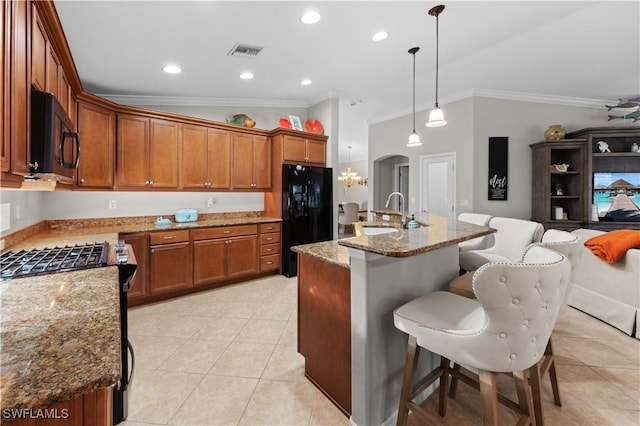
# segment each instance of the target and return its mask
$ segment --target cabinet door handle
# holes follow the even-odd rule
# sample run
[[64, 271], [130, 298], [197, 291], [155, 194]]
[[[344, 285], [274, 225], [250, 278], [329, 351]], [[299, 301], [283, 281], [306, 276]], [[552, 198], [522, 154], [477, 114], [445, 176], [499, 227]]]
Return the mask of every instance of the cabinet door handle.
[[148, 180], [144, 182], [145, 185], [149, 185], [150, 184], [150, 180], [149, 182]]
[[83, 178], [82, 179], [81, 177], [80, 182], [82, 185], [85, 181], [85, 179]]
[[155, 249], [151, 249], [151, 252], [152, 254], [155, 253]]
[[166, 240], [174, 239], [177, 237], [174, 235], [170, 236], [164, 236], [165, 241]]
[[150, 181], [149, 184], [152, 185], [154, 184], [154, 181]]

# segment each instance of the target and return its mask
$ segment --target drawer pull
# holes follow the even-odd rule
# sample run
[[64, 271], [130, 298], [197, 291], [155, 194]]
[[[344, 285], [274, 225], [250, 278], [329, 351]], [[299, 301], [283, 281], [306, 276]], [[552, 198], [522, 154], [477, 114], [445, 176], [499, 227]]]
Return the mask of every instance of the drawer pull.
[[177, 237], [174, 235], [170, 236], [164, 236], [165, 241], [166, 240], [174, 239]]
[[268, 248], [267, 251], [269, 251], [269, 252], [274, 250], [272, 248]]
[[266, 264], [269, 265], [273, 264], [273, 261], [267, 261]]
[[269, 237], [268, 236], [267, 241], [269, 241], [273, 240], [273, 237]]
[[222, 232], [225, 234], [229, 234], [232, 232], [230, 230], [226, 230]]

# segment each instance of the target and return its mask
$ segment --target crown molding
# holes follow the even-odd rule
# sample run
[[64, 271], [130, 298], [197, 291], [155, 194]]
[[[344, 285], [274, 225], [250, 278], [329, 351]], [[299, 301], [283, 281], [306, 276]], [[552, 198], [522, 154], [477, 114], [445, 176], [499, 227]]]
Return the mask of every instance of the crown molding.
[[[603, 108], [606, 103], [611, 101], [592, 99], [546, 95], [530, 93], [505, 91], [486, 89], [469, 89], [443, 98], [439, 103], [441, 106], [458, 101], [476, 97], [481, 97], [495, 99], [548, 104], [590, 108], [599, 109]], [[374, 124], [405, 116], [412, 113], [409, 109], [373, 118], [367, 121], [367, 124]], [[416, 106], [416, 112], [432, 109], [432, 105], [421, 104]]]
[[97, 94], [99, 96], [119, 104], [139, 106], [191, 106], [224, 107], [272, 107], [295, 108], [307, 108], [312, 105], [304, 101], [282, 100], [247, 99], [229, 98], [197, 97], [157, 96], [122, 95], [104, 94]]

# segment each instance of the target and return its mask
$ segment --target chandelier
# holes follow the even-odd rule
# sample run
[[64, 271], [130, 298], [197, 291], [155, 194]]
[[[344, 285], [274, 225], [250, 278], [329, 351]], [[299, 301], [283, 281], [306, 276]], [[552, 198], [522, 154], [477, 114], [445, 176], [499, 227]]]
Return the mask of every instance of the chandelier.
[[[338, 180], [344, 183], [346, 187], [351, 187], [355, 182], [359, 182], [362, 178], [354, 171], [352, 171], [351, 167], [347, 167], [346, 171], [341, 172], [341, 176], [338, 177]], [[353, 146], [348, 146], [349, 152], [349, 162], [350, 160], [350, 151]]]

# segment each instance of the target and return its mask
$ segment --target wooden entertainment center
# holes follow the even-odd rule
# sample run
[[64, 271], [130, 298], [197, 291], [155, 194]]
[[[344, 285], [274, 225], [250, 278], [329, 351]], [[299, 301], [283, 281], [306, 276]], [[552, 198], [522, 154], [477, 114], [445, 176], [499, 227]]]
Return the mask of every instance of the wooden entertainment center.
[[[532, 154], [532, 220], [542, 223], [546, 230], [550, 228], [568, 230], [587, 228], [603, 230], [622, 229], [640, 229], [640, 221], [631, 221], [609, 220], [601, 214], [599, 220], [592, 220], [592, 208], [594, 193], [594, 173], [640, 173], [640, 151], [633, 152], [634, 146], [640, 146], [640, 127], [615, 127], [587, 128], [565, 134], [565, 139], [554, 141], [544, 141], [531, 144]], [[616, 189], [617, 193], [628, 195], [631, 202], [640, 208], [640, 182], [633, 182], [633, 187]], [[609, 150], [602, 153], [600, 148], [601, 142], [605, 142]], [[564, 217], [558, 216], [555, 212], [562, 212]], [[563, 165], [568, 165], [565, 171]]]

